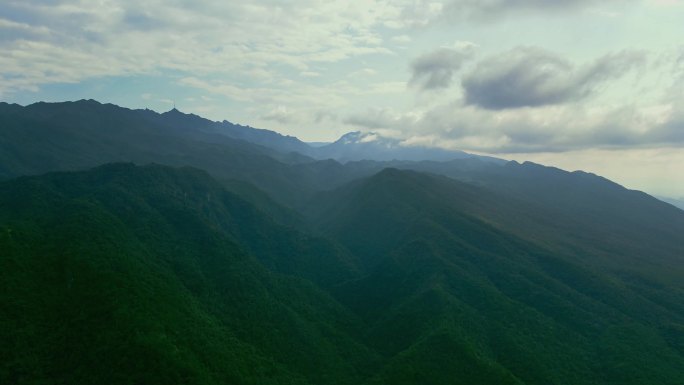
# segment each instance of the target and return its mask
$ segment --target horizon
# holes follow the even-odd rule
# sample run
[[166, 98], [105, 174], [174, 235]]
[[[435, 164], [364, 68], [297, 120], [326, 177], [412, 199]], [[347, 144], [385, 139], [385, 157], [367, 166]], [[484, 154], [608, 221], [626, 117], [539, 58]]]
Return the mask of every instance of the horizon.
[[418, 144], [596, 173], [630, 188], [677, 199], [684, 196], [684, 57], [680, 25], [684, 15], [684, 2], [677, 0], [638, 0], [601, 2], [594, 0], [573, 0], [560, 2], [447, 0], [430, 2], [380, 1], [369, 4], [304, 0], [281, 5], [265, 2], [230, 4], [211, 0], [190, 4], [121, 1], [105, 2], [96, 8], [77, 0], [57, 0], [48, 2], [10, 2], [0, 5], [0, 46], [7, 54], [0, 58], [0, 100], [25, 105], [35, 102], [92, 99], [125, 107], [165, 111], [175, 105], [180, 110], [216, 120], [225, 120], [295, 136], [306, 142], [330, 142], [351, 131], [372, 132]]
[[[619, 184], [628, 189], [642, 191], [647, 193], [657, 198], [663, 198], [677, 200], [679, 201], [684, 200], [684, 195], [676, 196], [678, 195], [661, 194], [636, 187], [629, 186], [621, 182], [618, 178], [614, 178], [607, 175], [596, 172], [588, 168], [574, 167], [570, 164], [564, 164], [561, 162], [556, 162], [552, 159], [544, 158], [544, 154], [535, 154], [541, 157], [541, 161], [536, 161], [525, 157], [507, 158], [490, 154], [471, 151], [466, 152], [477, 155], [492, 156], [509, 161], [515, 161], [519, 163], [531, 162], [546, 166], [558, 168], [569, 172], [580, 171], [592, 173], [609, 179]], [[114, 103], [102, 102], [93, 98], [89, 99], [68, 100], [60, 101], [50, 101], [52, 102], [39, 101], [28, 104], [13, 103], [24, 107], [38, 103], [49, 103], [53, 104], [82, 102], [93, 101], [103, 105], [110, 104], [120, 108], [135, 110], [149, 110], [160, 115], [175, 110], [183, 114], [190, 115], [190, 114], [215, 122], [220, 123], [226, 121], [230, 123], [244, 126], [256, 129], [264, 129], [240, 122], [236, 122], [226, 118], [222, 119], [213, 119], [191, 112], [186, 112], [173, 105], [169, 110], [161, 111], [146, 107], [140, 108], [125, 107]], [[347, 132], [332, 141], [326, 142], [307, 142], [296, 136], [293, 137], [313, 147], [320, 144], [329, 144], [334, 142], [343, 136], [353, 132]], [[276, 130], [269, 130], [281, 135], [288, 135]], [[368, 133], [374, 133], [371, 131], [365, 131]], [[411, 147], [411, 144], [406, 145]]]

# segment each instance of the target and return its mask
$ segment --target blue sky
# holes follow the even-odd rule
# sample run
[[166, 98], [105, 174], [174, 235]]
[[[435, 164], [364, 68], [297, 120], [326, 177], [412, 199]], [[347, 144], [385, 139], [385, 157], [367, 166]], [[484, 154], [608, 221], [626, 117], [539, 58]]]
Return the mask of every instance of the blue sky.
[[271, 129], [312, 141], [331, 141], [351, 130], [372, 131], [404, 140], [405, 145], [431, 145], [596, 172], [634, 189], [676, 197], [684, 195], [684, 3], [677, 0], [563, 0], [325, 1], [309, 0], [236, 2], [207, 0], [143, 1], [2, 0], [0, 8], [0, 100], [22, 104], [90, 98], [133, 108], [170, 109], [174, 100], [181, 110], [211, 118]]

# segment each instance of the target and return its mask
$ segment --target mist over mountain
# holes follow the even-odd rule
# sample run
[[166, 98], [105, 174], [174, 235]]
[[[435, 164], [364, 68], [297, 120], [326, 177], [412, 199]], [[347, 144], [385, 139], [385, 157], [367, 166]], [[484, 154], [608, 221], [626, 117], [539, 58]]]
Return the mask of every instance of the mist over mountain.
[[682, 384], [684, 375], [684, 211], [638, 191], [629, 190], [605, 178], [585, 172], [570, 172], [529, 162], [520, 163], [432, 148], [410, 147], [372, 133], [353, 132], [328, 145], [311, 146], [293, 137], [172, 110], [162, 114], [84, 100], [64, 103], [38, 103], [24, 107], [0, 102], [0, 359], [0, 384], [133, 384], [376, 384]]
[[352, 132], [344, 135], [333, 143], [315, 148], [313, 153], [319, 158], [329, 158], [344, 162], [365, 160], [386, 161], [446, 161], [458, 159], [477, 158], [494, 162], [504, 163], [505, 161], [499, 159], [475, 155], [460, 151], [453, 151], [432, 147], [409, 145], [400, 140], [384, 137], [376, 133], [370, 132], [365, 133], [359, 132]]

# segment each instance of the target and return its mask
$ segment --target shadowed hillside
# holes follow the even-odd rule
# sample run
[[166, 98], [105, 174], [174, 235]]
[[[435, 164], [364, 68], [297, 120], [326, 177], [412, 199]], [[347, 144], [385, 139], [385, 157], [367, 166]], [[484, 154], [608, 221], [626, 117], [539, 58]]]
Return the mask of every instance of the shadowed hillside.
[[86, 101], [26, 106], [0, 104], [0, 301], [0, 383], [19, 384], [109, 383], [266, 384], [671, 384], [684, 384], [684, 211], [593, 174], [468, 156], [444, 161], [338, 161], [309, 159], [305, 143], [272, 132], [208, 120], [174, 110], [161, 114]]

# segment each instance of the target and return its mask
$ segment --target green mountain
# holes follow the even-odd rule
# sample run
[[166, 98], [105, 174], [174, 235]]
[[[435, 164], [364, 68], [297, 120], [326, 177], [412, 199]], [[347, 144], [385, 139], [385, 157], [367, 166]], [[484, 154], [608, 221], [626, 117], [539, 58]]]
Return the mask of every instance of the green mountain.
[[[587, 228], [571, 228], [571, 237], [557, 235], [567, 233], [566, 216], [549, 217], [560, 224], [545, 229], [545, 238], [541, 239], [535, 221], [539, 217], [571, 210], [532, 212], [537, 208], [523, 200], [480, 187], [445, 178], [389, 168], [376, 175], [319, 197], [311, 216], [328, 235], [338, 239], [360, 258], [369, 274], [335, 289], [335, 296], [369, 325], [367, 337], [370, 346], [393, 359], [374, 379], [378, 383], [436, 383], [612, 384], [681, 383], [684, 379], [684, 357], [682, 347], [684, 324], [684, 275], [681, 270], [684, 244], [678, 235], [684, 234], [684, 215], [649, 197], [629, 215], [635, 218], [614, 229], [601, 245], [580, 237], [597, 232], [597, 238], [607, 233], [601, 220], [592, 226], [591, 218], [581, 223]], [[621, 232], [637, 228], [634, 223], [657, 228], [625, 240]], [[632, 244], [644, 241], [642, 249], [653, 248], [653, 252], [637, 260]], [[613, 194], [615, 201], [644, 198], [625, 190]], [[646, 218], [641, 210], [652, 209], [655, 216]], [[658, 230], [663, 234], [650, 240]], [[606, 222], [618, 226], [615, 219]]]
[[11, 180], [0, 184], [0, 309], [0, 380], [4, 383], [189, 383], [442, 384], [608, 384], [681, 383], [684, 370], [684, 313], [681, 282], [673, 284], [673, 276], [657, 280], [651, 274], [611, 270], [612, 264], [596, 268], [583, 257], [520, 236], [503, 225], [473, 214], [496, 201], [501, 209], [518, 203], [481, 187], [441, 177], [392, 168], [318, 197], [309, 216], [318, 229], [344, 244], [283, 227], [199, 170], [117, 164], [77, 173], [57, 173]]
[[[154, 166], [142, 168], [124, 164], [101, 167], [88, 172], [27, 177], [0, 184], [0, 314], [0, 383], [15, 384], [44, 383], [191, 383], [202, 384], [237, 383], [254, 384], [355, 383], [374, 360], [374, 354], [355, 341], [360, 324], [349, 312], [309, 281], [278, 274], [264, 267], [254, 255], [271, 265], [276, 258], [283, 263], [275, 268], [290, 269], [292, 264], [306, 263], [314, 249], [320, 266], [326, 250], [325, 244], [285, 230], [275, 238], [270, 234], [276, 228], [245, 202], [222, 189], [203, 172]], [[258, 238], [262, 243], [258, 248], [251, 238]]]
[[175, 110], [162, 114], [147, 110], [132, 110], [91, 100], [57, 103], [38, 103], [23, 107], [16, 105], [0, 104], [0, 179], [56, 171], [84, 170], [107, 163], [118, 162], [132, 162], [138, 164], [156, 163], [174, 166], [190, 166], [206, 170], [214, 177], [222, 181], [236, 180], [246, 182], [269, 194], [274, 198], [289, 205], [305, 200], [311, 193], [340, 178], [343, 182], [353, 179], [339, 163], [332, 161], [318, 162], [297, 153], [285, 153], [226, 135], [225, 124], [212, 122], [194, 115], [188, 115]]
[[[667, 275], [675, 269], [677, 278], [684, 272], [679, 261], [684, 252], [684, 242], [680, 241], [684, 225], [682, 213], [643, 192], [628, 190], [602, 177], [582, 172], [568, 172], [527, 162], [521, 165], [513, 161], [501, 166], [475, 161], [469, 163], [463, 162], [403, 164], [403, 168], [437, 173], [450, 178], [426, 178], [420, 182], [430, 186], [425, 188], [443, 204], [452, 206], [521, 237], [555, 250], [573, 254], [590, 264], [617, 269], [632, 267], [642, 273], [651, 269], [655, 275]], [[455, 200], [451, 198], [453, 188], [462, 188], [469, 186], [471, 192], [467, 199]]]
[[[47, 172], [84, 170], [107, 163], [118, 162], [132, 162], [138, 164], [156, 163], [174, 166], [189, 166], [206, 170], [215, 178], [230, 186], [239, 186], [241, 191], [250, 190], [246, 183], [266, 193], [280, 205], [295, 207], [304, 205], [315, 192], [335, 188], [356, 178], [370, 175], [387, 167], [386, 162], [354, 162], [344, 165], [328, 158], [347, 158], [346, 154], [354, 151], [354, 143], [348, 143], [348, 148], [340, 148], [339, 142], [330, 151], [311, 147], [295, 138], [283, 136], [274, 132], [223, 122], [214, 122], [192, 114], [185, 114], [175, 109], [162, 114], [147, 110], [132, 110], [91, 100], [81, 100], [75, 102], [53, 103], [39, 103], [23, 106], [0, 103], [0, 180], [25, 175], [35, 175]], [[463, 157], [470, 160], [480, 158], [464, 153], [442, 152], [440, 158]], [[430, 150], [418, 149], [408, 158], [414, 158]], [[273, 206], [262, 199], [251, 203]], [[251, 199], [255, 195], [250, 193], [245, 196]], [[315, 160], [312, 156], [325, 160]]]
[[68, 103], [39, 103], [25, 107], [0, 103], [0, 289], [0, 384], [116, 383], [259, 384], [684, 384], [684, 212], [638, 191], [631, 191], [593, 174], [564, 171], [531, 163], [501, 162], [473, 157], [447, 161], [356, 161], [343, 164], [296, 153], [303, 144], [293, 138], [172, 111], [162, 114], [87, 101]]

